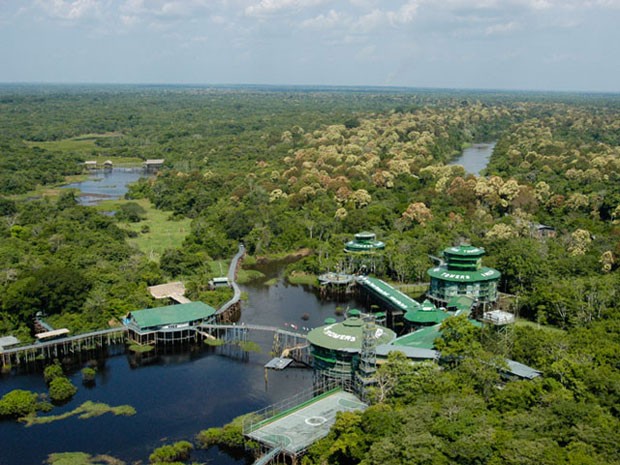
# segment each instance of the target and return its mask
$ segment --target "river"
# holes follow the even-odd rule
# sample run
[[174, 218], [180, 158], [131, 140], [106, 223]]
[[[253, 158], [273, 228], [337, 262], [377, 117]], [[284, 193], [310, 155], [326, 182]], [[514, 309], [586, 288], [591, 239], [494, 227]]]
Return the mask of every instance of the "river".
[[466, 172], [477, 175], [480, 175], [481, 171], [485, 169], [493, 152], [496, 142], [492, 142], [488, 143], [477, 143], [465, 148], [460, 156], [449, 164], [454, 165], [459, 165], [463, 166]]
[[[92, 454], [108, 454], [130, 463], [140, 460], [147, 462], [149, 453], [158, 446], [182, 439], [192, 441], [196, 433], [205, 428], [223, 425], [238, 416], [287, 398], [312, 384], [312, 370], [290, 367], [283, 371], [270, 371], [266, 383], [263, 366], [269, 359], [270, 336], [264, 335], [259, 341], [264, 348], [262, 354], [250, 353], [247, 359], [225, 355], [226, 349], [203, 347], [191, 352], [160, 356], [155, 363], [133, 368], [127, 355], [107, 358], [97, 373], [95, 386], [91, 388], [82, 387], [79, 369], [69, 375], [79, 389], [74, 399], [64, 406], [55, 408], [52, 413], [56, 414], [71, 410], [88, 400], [104, 402], [111, 405], [130, 404], [138, 413], [131, 417], [106, 415], [96, 418], [81, 420], [74, 417], [49, 424], [29, 427], [10, 421], [0, 422], [0, 465], [30, 465], [42, 463], [50, 452], [82, 451]], [[260, 281], [241, 286], [250, 299], [243, 303], [241, 322], [287, 327], [294, 324], [301, 329], [321, 325], [325, 318], [334, 316], [337, 306], [358, 306], [353, 300], [338, 304], [324, 300], [306, 287], [286, 284], [282, 277], [283, 264], [271, 264], [260, 269], [270, 278], [279, 277], [277, 284], [269, 286]], [[0, 396], [13, 389], [26, 389], [38, 392], [47, 392], [42, 373], [3, 376], [0, 381]], [[197, 451], [192, 454], [192, 461], [203, 462], [211, 460], [219, 465], [240, 465], [246, 462], [241, 458], [234, 458], [214, 448], [208, 452]], [[300, 319], [305, 312], [310, 316], [308, 321]]]

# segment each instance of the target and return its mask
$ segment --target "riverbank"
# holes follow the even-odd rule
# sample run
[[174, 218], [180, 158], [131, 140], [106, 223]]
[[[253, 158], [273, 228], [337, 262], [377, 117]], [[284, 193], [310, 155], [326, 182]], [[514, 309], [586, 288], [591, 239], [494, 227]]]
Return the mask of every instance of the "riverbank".
[[[297, 261], [312, 254], [312, 250], [308, 248], [303, 248], [295, 251], [267, 254], [263, 254], [255, 256], [246, 255], [242, 268], [239, 272], [238, 281], [239, 284], [248, 284], [254, 281], [261, 282], [263, 285], [270, 286], [277, 284], [282, 276], [291, 284], [315, 285], [318, 284], [316, 275], [311, 275], [294, 271], [287, 273], [283, 266]], [[268, 278], [268, 273], [267, 269], [273, 268], [275, 266], [283, 269], [276, 275]]]
[[464, 145], [461, 154], [448, 164], [451, 165], [462, 165], [466, 172], [479, 176], [486, 169], [496, 144], [496, 141], [489, 142], [475, 143]]

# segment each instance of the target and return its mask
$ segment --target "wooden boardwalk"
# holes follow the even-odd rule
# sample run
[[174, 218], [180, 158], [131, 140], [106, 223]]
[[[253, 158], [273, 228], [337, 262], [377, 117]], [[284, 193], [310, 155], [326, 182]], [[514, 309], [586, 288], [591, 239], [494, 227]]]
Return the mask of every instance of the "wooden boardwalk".
[[28, 345], [4, 350], [0, 352], [3, 367], [14, 366], [39, 360], [51, 360], [58, 357], [75, 353], [87, 350], [91, 350], [115, 344], [124, 342], [127, 329], [126, 327], [116, 327], [62, 338], [50, 341], [40, 342]]

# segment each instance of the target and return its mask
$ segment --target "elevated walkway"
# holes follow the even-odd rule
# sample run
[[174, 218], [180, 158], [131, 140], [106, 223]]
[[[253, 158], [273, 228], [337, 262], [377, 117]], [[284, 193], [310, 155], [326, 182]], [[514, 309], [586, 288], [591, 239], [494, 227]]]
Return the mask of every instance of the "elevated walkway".
[[268, 464], [278, 456], [282, 451], [281, 447], [277, 447], [272, 449], [268, 452], [256, 460], [253, 465], [266, 465]]
[[421, 308], [421, 304], [402, 292], [383, 281], [379, 279], [366, 276], [359, 276], [356, 280], [358, 284], [369, 293], [392, 308], [394, 310], [399, 310], [405, 313], [409, 311], [419, 310]]
[[236, 281], [236, 275], [240, 260], [245, 254], [245, 248], [243, 244], [239, 244], [238, 251], [231, 261], [227, 275], [228, 281], [233, 290], [233, 297], [216, 311], [215, 315], [219, 322], [222, 320], [224, 315], [240, 303], [241, 295], [241, 291]]
[[250, 324], [208, 324], [204, 323], [197, 326], [197, 328], [207, 332], [217, 330], [235, 330], [244, 329], [265, 332], [270, 332], [305, 339], [307, 337], [305, 334], [289, 331], [273, 326]]
[[46, 341], [37, 342], [32, 344], [0, 350], [0, 357], [3, 366], [19, 365], [23, 363], [33, 362], [37, 360], [51, 360], [58, 357], [62, 354], [76, 353], [85, 350], [89, 350], [95, 347], [109, 346], [111, 344], [120, 343], [125, 341], [127, 331], [127, 327], [117, 327]]

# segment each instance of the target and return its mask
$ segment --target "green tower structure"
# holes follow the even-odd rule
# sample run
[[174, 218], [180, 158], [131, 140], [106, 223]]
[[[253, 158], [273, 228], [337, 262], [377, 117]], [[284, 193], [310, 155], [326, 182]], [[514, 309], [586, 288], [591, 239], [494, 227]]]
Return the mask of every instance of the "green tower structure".
[[370, 272], [374, 273], [383, 259], [382, 253], [385, 248], [385, 243], [376, 239], [375, 233], [366, 231], [355, 234], [354, 239], [347, 242], [344, 247], [346, 254], [347, 270], [351, 273], [360, 273], [364, 274]]
[[447, 248], [443, 251], [444, 263], [430, 269], [426, 272], [430, 277], [430, 287], [427, 293], [428, 299], [438, 306], [446, 307], [451, 298], [464, 295], [473, 298], [479, 304], [484, 306], [495, 303], [498, 297], [498, 283], [501, 275], [499, 271], [492, 268], [482, 266], [482, 258], [485, 253], [483, 248], [466, 245], [461, 245]]
[[339, 323], [332, 323], [316, 328], [309, 332], [307, 337], [309, 342], [315, 374], [324, 379], [335, 381], [343, 385], [351, 385], [361, 363], [363, 370], [368, 371], [368, 359], [361, 356], [368, 352], [368, 346], [374, 346], [391, 342], [397, 335], [389, 329], [374, 323], [370, 325], [370, 329], [358, 311], [349, 311], [347, 319]]
[[349, 241], [345, 244], [345, 251], [351, 253], [370, 253], [385, 249], [385, 243], [377, 240], [375, 233], [365, 231], [355, 234], [355, 235], [353, 240]]

